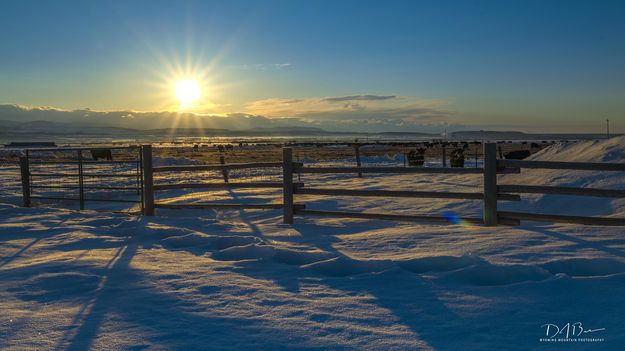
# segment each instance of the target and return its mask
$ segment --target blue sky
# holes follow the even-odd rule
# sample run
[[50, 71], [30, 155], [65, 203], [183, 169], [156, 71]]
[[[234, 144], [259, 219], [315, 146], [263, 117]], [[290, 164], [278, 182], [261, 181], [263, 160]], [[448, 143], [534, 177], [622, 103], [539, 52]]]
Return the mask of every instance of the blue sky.
[[[169, 1], [4, 1], [0, 13], [0, 103], [73, 109], [158, 111], [177, 109], [172, 90], [177, 79], [197, 79], [202, 86], [202, 98], [191, 111], [224, 116], [238, 112], [275, 118], [292, 118], [332, 129], [364, 128], [374, 130], [506, 129], [533, 130], [602, 132], [605, 118], [610, 118], [615, 130], [625, 131], [625, 1], [542, 1]], [[387, 99], [368, 99], [364, 96], [393, 96]], [[355, 99], [326, 100], [351, 96]]]

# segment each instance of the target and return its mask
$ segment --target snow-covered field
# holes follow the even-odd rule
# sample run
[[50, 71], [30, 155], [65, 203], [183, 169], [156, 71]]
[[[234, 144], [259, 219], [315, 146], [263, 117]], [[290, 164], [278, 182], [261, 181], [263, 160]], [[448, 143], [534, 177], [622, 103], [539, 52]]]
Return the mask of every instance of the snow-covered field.
[[[118, 213], [50, 208], [21, 208], [17, 169], [3, 169], [0, 197], [0, 350], [157, 350], [161, 349], [212, 350], [348, 349], [359, 350], [572, 350], [620, 350], [625, 340], [625, 228], [526, 223], [522, 227], [415, 224], [379, 221], [297, 217], [294, 226], [281, 224], [281, 211], [159, 210], [156, 217], [141, 217]], [[296, 202], [306, 202], [308, 208], [379, 212], [480, 216], [481, 203], [419, 199], [296, 197]], [[479, 191], [480, 176], [374, 175], [359, 179], [351, 175], [305, 177], [301, 179], [307, 186], [361, 189], [394, 189]], [[620, 199], [525, 195], [521, 203], [500, 203], [502, 208], [558, 213], [625, 217], [625, 203]], [[625, 173], [533, 171], [500, 177], [500, 183], [582, 186], [625, 189]], [[534, 156], [538, 159], [621, 162], [625, 159], [625, 137], [603, 141], [554, 146]], [[223, 191], [163, 192], [158, 200], [172, 203], [207, 202], [280, 202], [280, 192], [261, 189]], [[569, 337], [596, 339], [592, 341], [545, 342], [546, 324], [552, 324], [550, 331], [578, 322], [586, 333]], [[258, 176], [240, 173], [244, 179], [270, 180], [275, 174]], [[180, 181], [180, 174], [174, 174], [169, 181]]]

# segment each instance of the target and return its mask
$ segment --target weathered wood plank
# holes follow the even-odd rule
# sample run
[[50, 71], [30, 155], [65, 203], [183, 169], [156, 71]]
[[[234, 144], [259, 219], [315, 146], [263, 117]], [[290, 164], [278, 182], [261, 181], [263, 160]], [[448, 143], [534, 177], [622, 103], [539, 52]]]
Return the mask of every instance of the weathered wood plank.
[[[371, 190], [359, 190], [337, 189], [303, 188], [294, 190], [296, 194], [317, 195], [351, 196], [378, 197], [399, 197], [422, 198], [462, 199], [483, 200], [484, 196], [483, 193], [451, 192], [412, 191]], [[520, 195], [508, 194], [498, 194], [498, 200], [519, 201], [520, 199]]]
[[283, 162], [257, 162], [255, 163], [239, 163], [223, 164], [195, 165], [173, 166], [168, 166], [154, 167], [154, 173], [177, 171], [199, 171], [222, 170], [242, 169], [255, 168], [264, 168], [281, 167]]
[[[320, 210], [301, 210], [299, 209], [294, 212], [298, 215], [321, 216], [329, 217], [346, 218], [373, 219], [398, 221], [421, 222], [426, 222], [449, 223], [451, 222], [450, 218], [441, 216], [406, 215], [386, 214], [359, 212], [332, 211]], [[460, 220], [475, 224], [481, 224], [483, 223], [481, 218], [460, 218]]]
[[80, 210], [84, 210], [85, 208], [84, 184], [84, 177], [83, 166], [82, 162], [83, 158], [82, 154], [83, 150], [79, 150], [77, 151], [78, 163], [78, 175], [79, 197], [79, 206]]
[[603, 163], [581, 162], [570, 162], [548, 161], [537, 161], [515, 160], [498, 160], [498, 165], [504, 167], [517, 167], [522, 168], [545, 169], [560, 169], [577, 170], [600, 171], [625, 171], [625, 163]]
[[155, 212], [155, 207], [154, 194], [152, 154], [152, 145], [143, 145], [141, 151], [142, 155], [143, 181], [143, 204], [144, 206], [143, 213], [148, 216], [154, 216]]
[[[102, 187], [96, 186], [83, 186], [83, 189], [90, 190], [120, 190], [137, 191], [137, 187], [126, 187], [106, 186]], [[79, 186], [76, 185], [72, 186], [68, 186], [46, 185], [32, 185], [29, 187], [33, 188], [52, 189], [79, 189]]]
[[454, 173], [461, 174], [480, 174], [484, 171], [480, 168], [446, 168], [410, 167], [408, 168], [402, 167], [328, 167], [299, 167], [294, 169], [294, 173], [320, 173], [324, 174], [345, 173], [394, 173], [401, 174], [422, 173], [435, 173], [450, 174]]
[[292, 224], [293, 222], [294, 208], [293, 206], [294, 200], [293, 171], [292, 148], [283, 148], [283, 162], [282, 166], [283, 170], [283, 205], [284, 203], [283, 212], [283, 222], [286, 224]]
[[20, 168], [21, 180], [23, 200], [23, 207], [30, 207], [31, 203], [30, 199], [31, 197], [30, 175], [29, 166], [29, 161], [27, 157], [23, 156], [19, 158], [20, 162]]
[[[136, 164], [140, 162], [139, 160], [103, 160], [99, 161], [89, 160], [83, 160], [82, 163], [85, 164]], [[30, 162], [30, 164], [35, 165], [69, 164], [79, 164], [79, 161], [73, 161], [67, 160], [69, 161], [38, 161]]]
[[[301, 164], [294, 163], [294, 173], [319, 173], [323, 174], [344, 173], [381, 173], [390, 174], [394, 173], [423, 174], [433, 173], [450, 174], [483, 174], [483, 168], [450, 168], [428, 167], [351, 167], [305, 167]], [[520, 174], [520, 168], [516, 167], [501, 167], [497, 169], [497, 174]]]
[[[96, 178], [100, 177], [105, 178], [118, 178], [137, 177], [137, 173], [122, 173], [112, 174], [104, 173], [100, 174], [94, 173], [83, 173], [82, 176], [85, 177], [91, 177]], [[79, 173], [31, 173], [31, 176], [38, 177], [63, 177], [74, 178], [79, 177]]]
[[496, 226], [497, 224], [497, 154], [496, 143], [484, 143], [484, 171], [483, 182], [484, 196], [483, 221], [486, 226]]
[[545, 222], [557, 222], [590, 225], [613, 226], [625, 226], [625, 218], [596, 217], [574, 216], [564, 215], [542, 214], [528, 213], [518, 212], [500, 211], [498, 214], [500, 218], [522, 220]]
[[156, 203], [155, 206], [157, 208], [172, 209], [220, 209], [218, 208], [227, 209], [282, 209], [284, 205], [280, 204], [250, 204], [228, 203], [194, 204], [176, 204]]
[[[43, 196], [33, 195], [30, 199], [43, 200], [66, 201], [81, 201], [81, 198], [60, 197], [48, 196]], [[84, 198], [84, 201], [89, 202], [108, 202], [131, 203], [140, 203], [140, 200], [113, 199], [106, 199], [88, 198]]]
[[[278, 182], [261, 182], [221, 183], [216, 183], [192, 183], [170, 184], [163, 184], [154, 186], [154, 190], [186, 189], [221, 189], [244, 188], [282, 188], [284, 183]], [[294, 186], [304, 186], [304, 183], [294, 183]]]
[[605, 189], [583, 188], [552, 186], [541, 186], [519, 185], [499, 185], [498, 188], [500, 192], [515, 193], [532, 193], [545, 194], [566, 195], [587, 196], [600, 197], [621, 198], [625, 197], [625, 190], [613, 190]]

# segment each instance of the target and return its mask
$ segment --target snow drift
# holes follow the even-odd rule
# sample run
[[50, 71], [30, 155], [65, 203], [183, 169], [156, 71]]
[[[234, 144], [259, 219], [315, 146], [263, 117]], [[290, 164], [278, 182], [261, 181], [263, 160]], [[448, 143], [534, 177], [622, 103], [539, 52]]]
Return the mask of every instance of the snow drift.
[[[612, 216], [621, 217], [625, 216], [625, 199], [578, 196], [522, 194], [523, 201], [519, 204], [501, 204], [504, 209], [519, 209], [530, 212], [574, 215], [597, 216]], [[625, 189], [625, 172], [531, 169], [523, 169], [521, 174], [513, 174], [500, 176], [499, 184], [561, 186], [621, 190]], [[568, 143], [558, 143], [546, 148], [531, 156], [528, 160], [547, 161], [625, 163], [625, 135], [605, 140], [583, 141]]]

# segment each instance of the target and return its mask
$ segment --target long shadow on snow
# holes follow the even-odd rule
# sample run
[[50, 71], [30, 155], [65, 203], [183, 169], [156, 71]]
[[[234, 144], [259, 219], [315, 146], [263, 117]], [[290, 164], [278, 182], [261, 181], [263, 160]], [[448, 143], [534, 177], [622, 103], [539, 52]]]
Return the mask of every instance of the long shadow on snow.
[[[295, 294], [300, 293], [300, 289], [303, 284], [324, 284], [330, 288], [342, 291], [349, 295], [367, 295], [372, 297], [372, 304], [389, 311], [399, 320], [393, 321], [385, 321], [381, 319], [371, 319], [363, 321], [374, 327], [379, 327], [383, 334], [383, 328], [397, 323], [409, 328], [419, 340], [424, 341], [434, 348], [451, 346], [441, 339], [432, 337], [437, 333], [435, 328], [424, 328], [425, 325], [436, 326], [442, 320], [452, 320], [460, 318], [441, 302], [430, 284], [415, 274], [395, 268], [362, 274], [348, 274], [335, 276], [304, 269], [294, 276], [292, 270], [300, 268], [270, 261], [271, 269], [258, 261], [243, 261], [237, 264], [236, 272], [259, 279], [270, 280], [279, 285], [286, 291]], [[337, 235], [354, 234], [361, 232], [365, 229], [361, 225], [341, 226], [327, 226], [316, 224], [306, 224], [301, 220], [292, 227], [302, 235], [296, 240], [304, 242], [315, 242], [316, 248], [331, 253], [336, 259], [353, 260], [334, 248], [334, 244], [340, 241]], [[381, 221], [369, 221], [366, 226], [368, 230], [373, 226], [382, 228], [394, 226], [393, 223]], [[412, 294], [418, 295], [419, 305], [411, 298]], [[452, 336], [450, 345], [455, 341]]]
[[[185, 350], [206, 347], [248, 349], [294, 349], [297, 344], [288, 342], [292, 336], [273, 331], [271, 326], [250, 318], [240, 318], [228, 316], [213, 316], [199, 315], [192, 310], [196, 305], [173, 294], [160, 291], [156, 288], [143, 285], [150, 282], [141, 271], [131, 268], [130, 263], [141, 246], [131, 240], [118, 248], [109, 262], [103, 269], [86, 264], [58, 263], [51, 266], [46, 264], [8, 269], [0, 273], [5, 278], [35, 276], [24, 286], [12, 289], [16, 296], [26, 301], [35, 301], [48, 304], [59, 302], [65, 303], [72, 302], [82, 304], [79, 310], [65, 334], [57, 344], [56, 350], [86, 350], [92, 347], [104, 323], [111, 317], [122, 320], [124, 324], [136, 330], [142, 330], [141, 339], [174, 350]], [[129, 343], [135, 343], [139, 340], [128, 340]]]
[[[14, 227], [4, 228], [0, 232], [0, 243], [2, 242], [21, 239], [34, 238], [31, 242], [25, 245], [13, 254], [11, 256], [3, 257], [0, 261], [0, 267], [4, 266], [18, 258], [25, 252], [43, 239], [62, 234], [69, 233], [75, 231], [74, 229], [70, 229], [62, 228], [62, 225], [66, 223], [70, 218], [69, 217], [60, 221], [53, 226], [48, 228], [27, 230], [30, 235], [23, 235], [24, 231], [16, 230]], [[18, 231], [20, 234], [14, 234], [13, 231]]]
[[528, 228], [529, 229], [547, 236], [553, 237], [560, 240], [567, 241], [574, 243], [578, 245], [578, 249], [590, 248], [607, 253], [613, 255], [625, 258], [625, 251], [610, 247], [603, 244], [599, 242], [590, 241], [577, 237], [549, 230], [543, 227], [536, 226]]

